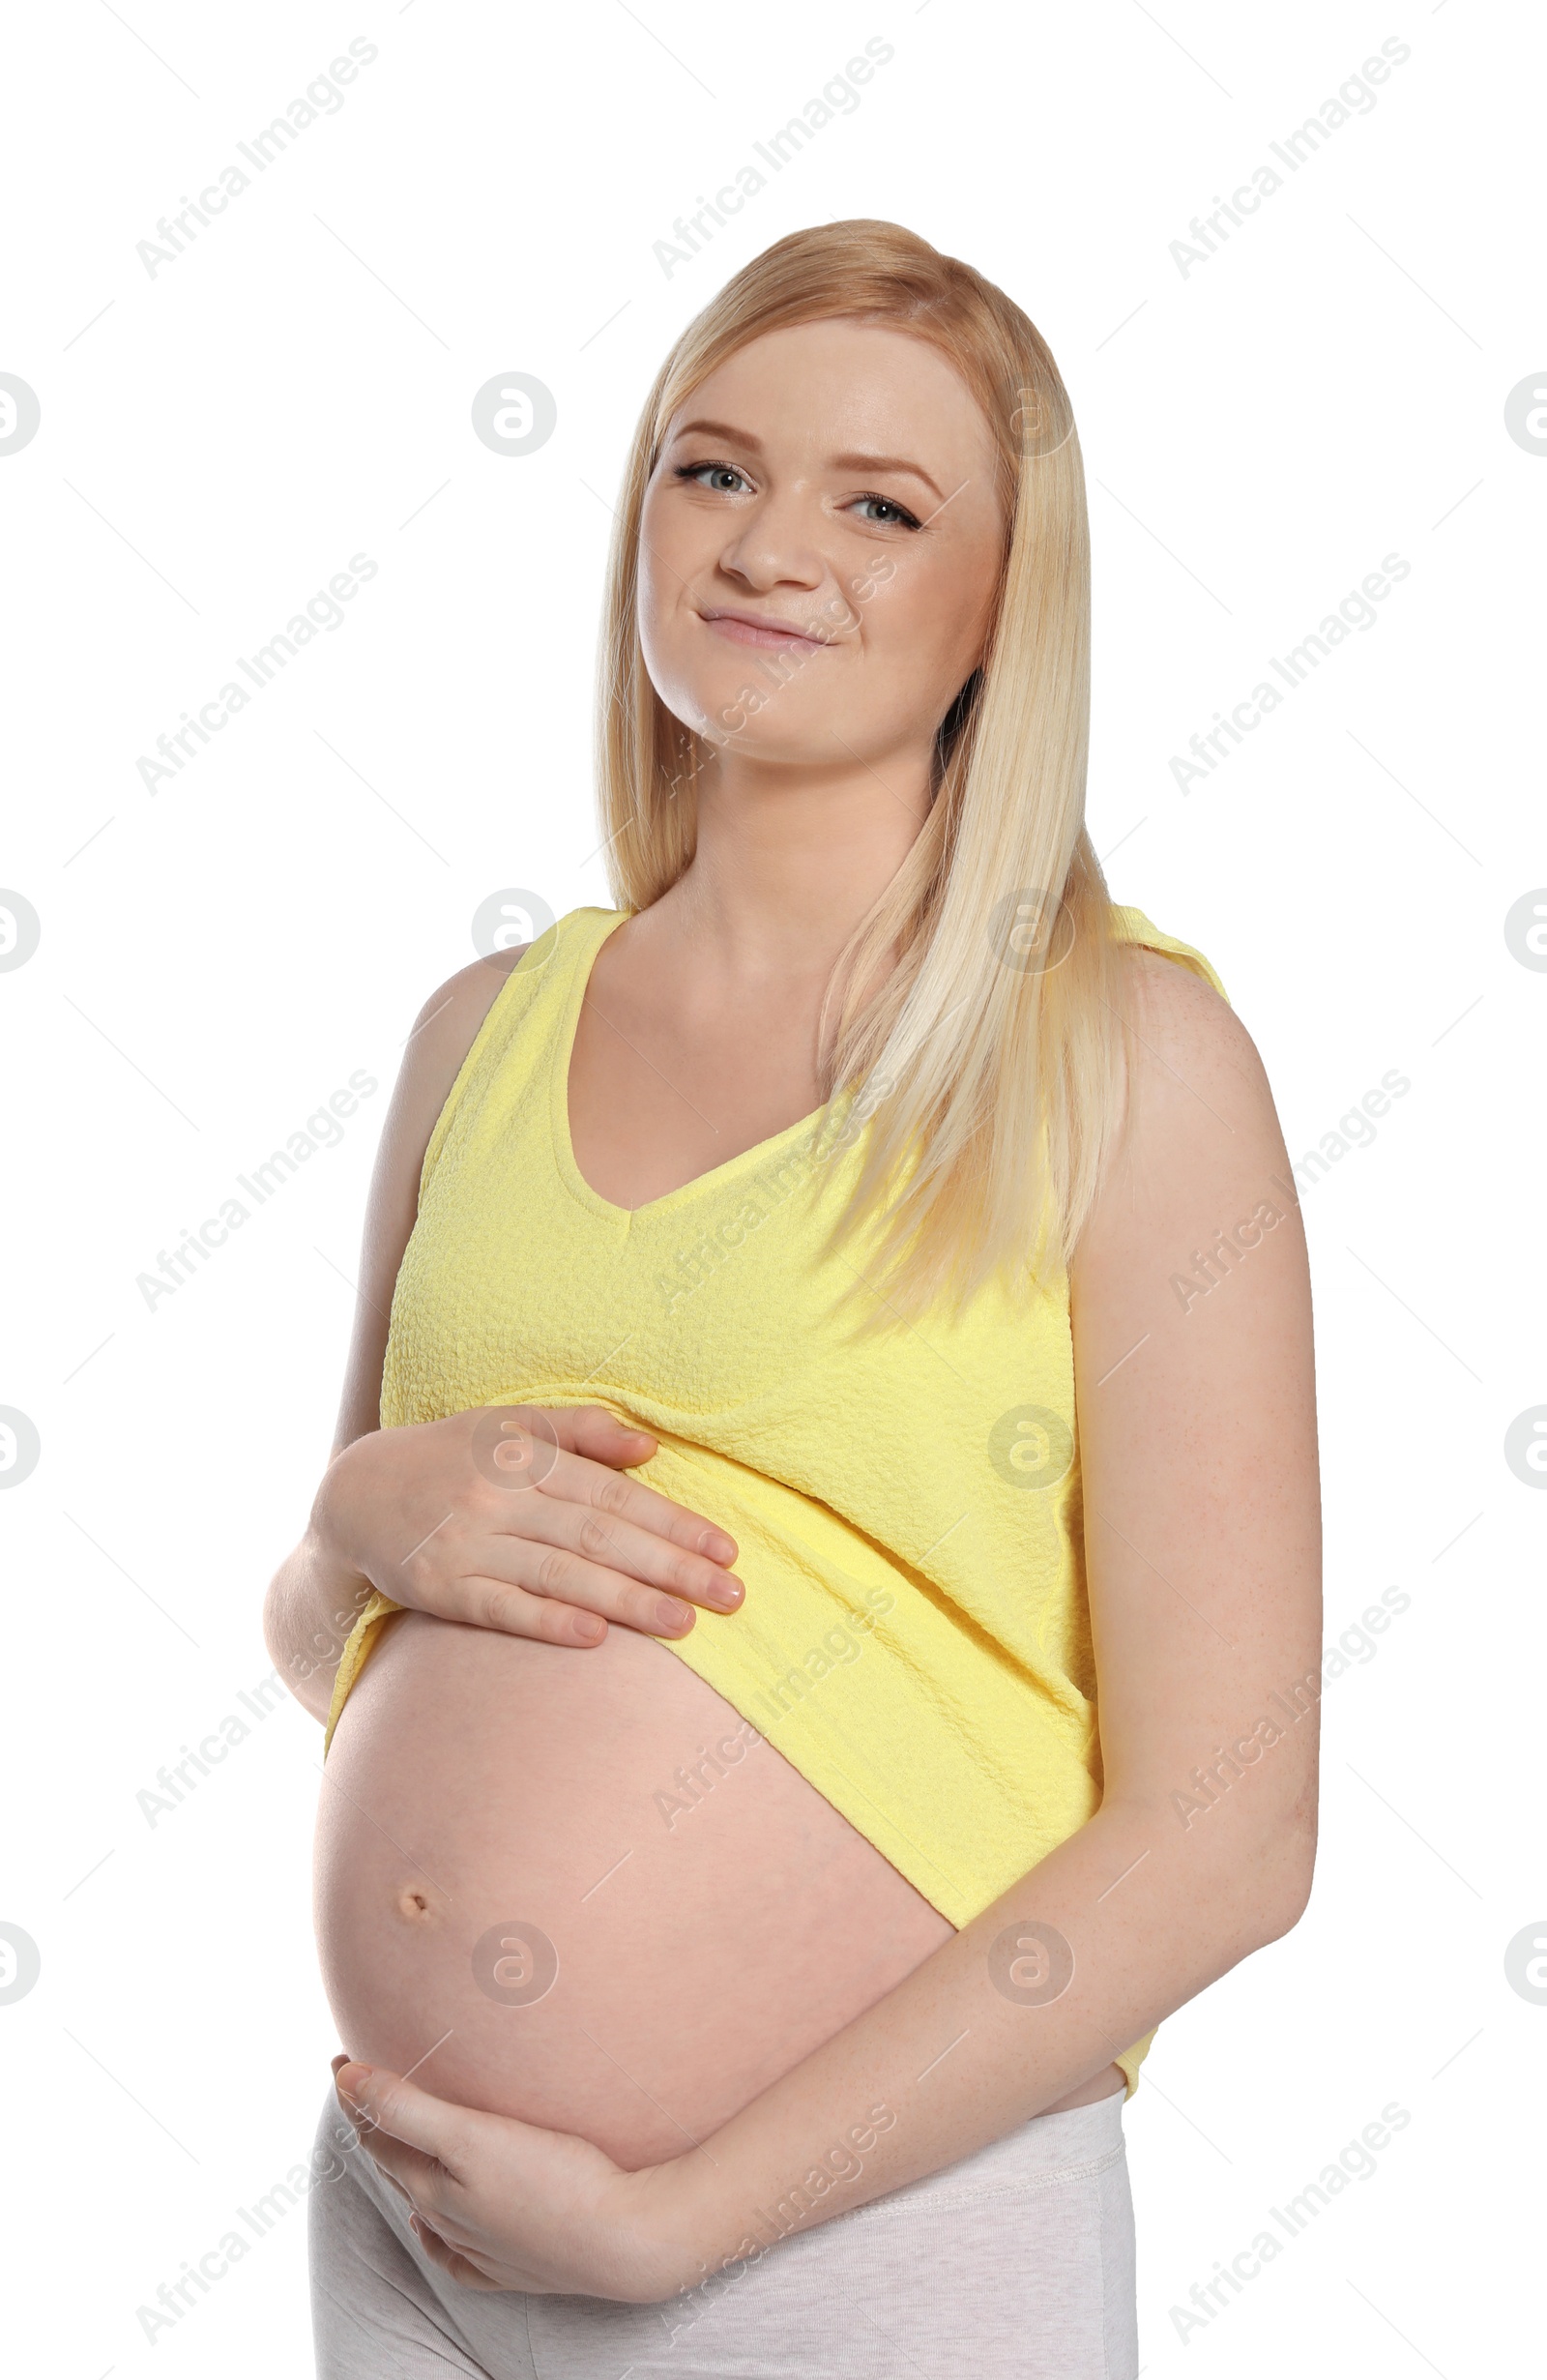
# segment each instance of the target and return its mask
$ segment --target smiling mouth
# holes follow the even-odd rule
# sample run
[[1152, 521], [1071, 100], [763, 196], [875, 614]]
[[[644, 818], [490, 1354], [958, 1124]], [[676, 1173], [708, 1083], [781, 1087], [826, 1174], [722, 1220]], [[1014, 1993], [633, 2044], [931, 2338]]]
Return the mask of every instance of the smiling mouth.
[[816, 635], [786, 623], [767, 621], [755, 616], [727, 611], [713, 611], [700, 615], [713, 630], [732, 642], [770, 649], [786, 649], [797, 647], [806, 650], [826, 649], [833, 640], [828, 636]]

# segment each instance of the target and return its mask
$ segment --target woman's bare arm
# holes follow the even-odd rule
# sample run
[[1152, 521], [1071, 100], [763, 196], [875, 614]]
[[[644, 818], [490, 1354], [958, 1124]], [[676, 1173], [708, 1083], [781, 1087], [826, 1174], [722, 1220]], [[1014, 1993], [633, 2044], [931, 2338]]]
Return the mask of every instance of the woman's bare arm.
[[[367, 1200], [355, 1316], [330, 1462], [359, 1438], [379, 1428], [379, 1403], [392, 1301], [398, 1269], [416, 1219], [420, 1173], [432, 1131], [474, 1039], [519, 952], [513, 950], [499, 960], [478, 960], [438, 987], [416, 1018], [385, 1122]], [[264, 1607], [264, 1635], [275, 1666], [306, 1708], [325, 1719], [337, 1660], [355, 1617], [372, 1592], [371, 1582], [327, 1547], [311, 1525], [273, 1577]]]

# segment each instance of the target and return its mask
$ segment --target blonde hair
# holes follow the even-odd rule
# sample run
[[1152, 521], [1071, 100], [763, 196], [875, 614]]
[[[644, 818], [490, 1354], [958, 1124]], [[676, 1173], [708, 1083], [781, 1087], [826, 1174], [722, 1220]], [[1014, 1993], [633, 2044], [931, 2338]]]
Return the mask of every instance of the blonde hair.
[[838, 316], [888, 325], [935, 346], [963, 378], [994, 432], [1006, 543], [985, 656], [940, 725], [933, 806], [906, 859], [837, 961], [822, 1023], [823, 1099], [868, 1123], [854, 1196], [834, 1237], [868, 1221], [880, 1227], [868, 1279], [895, 1309], [964, 1299], [993, 1275], [1022, 1287], [1052, 1254], [1065, 1268], [1122, 1122], [1126, 973], [1111, 931], [1106, 885], [1084, 825], [1090, 687], [1090, 559], [1083, 468], [1068, 397], [1047, 346], [1024, 311], [972, 268], [889, 221], [857, 219], [793, 233], [745, 265], [681, 334], [647, 397], [628, 459], [612, 545], [599, 674], [598, 789], [615, 901], [632, 913], [659, 899], [692, 861], [702, 743], [659, 699], [645, 668], [637, 624], [638, 559], [644, 497], [672, 416], [711, 372], [755, 338], [776, 329]]

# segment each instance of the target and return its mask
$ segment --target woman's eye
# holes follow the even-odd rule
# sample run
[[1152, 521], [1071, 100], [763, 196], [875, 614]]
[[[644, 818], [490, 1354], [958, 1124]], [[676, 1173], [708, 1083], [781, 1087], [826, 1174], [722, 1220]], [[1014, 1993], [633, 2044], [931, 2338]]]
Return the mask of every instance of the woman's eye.
[[919, 525], [917, 518], [893, 501], [868, 495], [857, 500], [860, 506], [874, 506], [879, 508], [879, 514], [867, 515], [871, 525], [882, 526], [901, 525], [917, 529]]
[[680, 466], [675, 475], [681, 482], [692, 481], [712, 488], [716, 492], [737, 492], [728, 483], [739, 483], [744, 485], [743, 476], [736, 467], [712, 463]]

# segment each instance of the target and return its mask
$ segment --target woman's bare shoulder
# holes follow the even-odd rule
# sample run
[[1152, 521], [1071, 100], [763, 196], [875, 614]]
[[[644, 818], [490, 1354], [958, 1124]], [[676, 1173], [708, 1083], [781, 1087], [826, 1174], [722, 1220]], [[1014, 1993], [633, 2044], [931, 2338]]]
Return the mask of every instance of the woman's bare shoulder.
[[527, 945], [520, 944], [472, 962], [437, 986], [423, 1005], [405, 1043], [396, 1100], [418, 1119], [428, 1106], [424, 1144], [484, 1020]]
[[1269, 1096], [1266, 1071], [1255, 1041], [1241, 1015], [1211, 983], [1186, 962], [1149, 946], [1128, 946], [1124, 953], [1130, 995], [1126, 1057], [1131, 1079], [1154, 1093], [1177, 1085], [1179, 1068], [1233, 1077], [1242, 1093], [1259, 1098]]
[[409, 1035], [385, 1122], [367, 1202], [362, 1248], [360, 1292], [335, 1442], [335, 1453], [379, 1425], [379, 1399], [390, 1312], [397, 1272], [416, 1219], [421, 1173], [433, 1130], [477, 1035], [526, 945], [471, 963], [438, 985], [422, 1007]]
[[1192, 968], [1147, 948], [1129, 953], [1128, 1001], [1124, 1039], [1127, 1081], [1124, 1127], [1082, 1238], [1076, 1273], [1088, 1286], [1099, 1274], [1137, 1292], [1158, 1264], [1161, 1282], [1181, 1259], [1172, 1253], [1173, 1242], [1184, 1255], [1202, 1231], [1225, 1225], [1274, 1194], [1288, 1173], [1282, 1134], [1264, 1061], [1248, 1028], [1228, 1002]]

